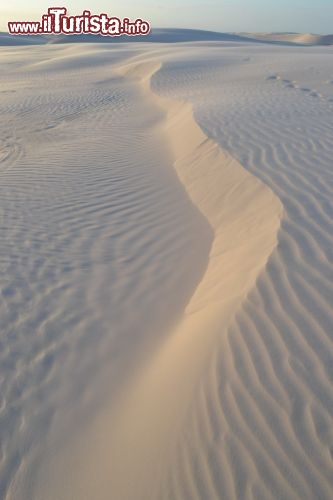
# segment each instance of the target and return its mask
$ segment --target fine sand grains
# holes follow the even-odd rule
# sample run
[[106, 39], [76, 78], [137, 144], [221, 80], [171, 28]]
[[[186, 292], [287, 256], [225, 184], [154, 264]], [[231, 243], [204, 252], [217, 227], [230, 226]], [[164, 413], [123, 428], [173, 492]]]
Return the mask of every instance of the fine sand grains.
[[219, 345], [222, 325], [227, 325], [266, 263], [276, 243], [282, 210], [281, 205], [273, 193], [204, 135], [195, 122], [190, 105], [161, 99], [151, 94], [149, 77], [160, 66], [150, 62], [142, 62], [120, 68], [120, 73], [142, 85], [142, 93], [151, 99], [150, 105], [164, 109], [165, 119], [156, 124], [157, 129], [171, 149], [176, 171], [190, 198], [207, 220], [214, 233], [206, 270], [187, 305], [182, 319], [168, 337], [145, 363], [113, 406], [99, 414], [55, 460], [51, 460], [46, 472], [39, 473], [41, 480], [34, 494], [35, 498], [88, 498], [94, 498], [155, 499], [164, 494], [160, 489], [165, 472], [173, 462], [179, 436], [188, 418], [189, 407], [196, 393], [199, 381], [209, 368], [213, 356]]
[[[5, 386], [1, 433], [11, 421], [11, 439], [2, 440], [3, 494], [6, 499], [63, 500], [111, 500], [330, 499], [333, 486], [332, 382], [333, 372], [332, 139], [333, 76], [329, 71], [330, 49], [215, 43], [205, 44], [97, 46], [35, 47], [27, 63], [23, 48], [18, 50], [15, 68], [2, 80], [5, 137], [1, 146], [3, 228], [2, 261], [7, 286], [3, 286], [3, 378]], [[51, 92], [45, 90], [51, 77], [59, 84]], [[34, 93], [35, 75], [40, 79], [39, 91]], [[9, 94], [15, 76], [17, 95]]]

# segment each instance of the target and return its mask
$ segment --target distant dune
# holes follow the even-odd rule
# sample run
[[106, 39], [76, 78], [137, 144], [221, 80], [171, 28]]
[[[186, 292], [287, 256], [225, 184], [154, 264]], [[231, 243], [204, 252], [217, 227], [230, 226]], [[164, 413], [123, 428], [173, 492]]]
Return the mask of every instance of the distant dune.
[[202, 30], [170, 28], [164, 28], [162, 29], [153, 29], [149, 35], [132, 37], [124, 35], [120, 37], [107, 37], [100, 35], [85, 34], [81, 35], [63, 35], [41, 36], [27, 35], [17, 36], [9, 35], [8, 33], [0, 32], [0, 46], [39, 44], [90, 43], [113, 43], [146, 42], [162, 43], [201, 42], [209, 41], [232, 42], [247, 42], [257, 43], [310, 45], [329, 45], [333, 44], [333, 35], [323, 35], [292, 33], [224, 33]]
[[8, 46], [27, 45], [31, 45], [42, 44], [46, 43], [45, 37], [38, 35], [33, 36], [31, 35], [22, 35], [16, 36], [8, 34], [10, 33], [0, 32], [0, 46]]
[[146, 36], [139, 36], [133, 37], [124, 35], [124, 36], [112, 38], [99, 35], [72, 35], [68, 36], [64, 35], [58, 36], [54, 36], [50, 42], [51, 43], [104, 42], [108, 43], [141, 42], [170, 43], [214, 41], [239, 42], [248, 41], [247, 37], [243, 37], [236, 34], [214, 32], [210, 31], [189, 29], [154, 29]]
[[269, 42], [285, 42], [297, 44], [314, 45], [333, 45], [333, 35], [320, 35], [309, 33], [241, 33], [241, 37], [246, 37], [252, 40], [254, 39]]

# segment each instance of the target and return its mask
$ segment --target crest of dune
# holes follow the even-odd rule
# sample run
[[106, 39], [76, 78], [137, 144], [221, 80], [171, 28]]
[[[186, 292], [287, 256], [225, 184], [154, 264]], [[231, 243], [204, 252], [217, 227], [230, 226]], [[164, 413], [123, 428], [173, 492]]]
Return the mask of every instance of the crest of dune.
[[266, 264], [276, 244], [282, 211], [282, 205], [272, 191], [243, 169], [241, 165], [204, 134], [195, 121], [191, 105], [158, 96], [150, 90], [150, 78], [162, 65], [148, 60], [119, 67], [119, 73], [136, 82], [141, 88], [142, 94], [149, 98], [151, 105], [163, 110], [164, 118], [156, 126], [169, 145], [174, 161], [170, 168], [174, 168], [190, 199], [204, 216], [214, 232], [214, 238], [208, 258], [206, 271], [195, 289], [180, 321], [132, 381], [114, 406], [107, 408], [86, 428], [82, 429], [77, 440], [58, 456], [54, 457], [42, 473], [43, 480], [35, 493], [35, 499], [57, 499], [68, 500], [73, 498], [103, 500], [111, 499], [142, 500], [162, 498], [164, 476], [173, 460], [180, 434], [186, 423], [191, 404], [197, 393], [199, 383], [209, 366], [220, 341], [232, 318]]

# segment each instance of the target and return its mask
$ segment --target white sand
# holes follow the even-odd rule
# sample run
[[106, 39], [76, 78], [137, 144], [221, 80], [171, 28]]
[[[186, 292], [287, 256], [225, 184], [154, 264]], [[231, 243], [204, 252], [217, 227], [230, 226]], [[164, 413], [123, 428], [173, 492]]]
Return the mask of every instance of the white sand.
[[332, 308], [332, 145], [333, 77], [328, 68], [333, 49], [209, 44], [196, 43], [183, 45], [58, 45], [1, 49], [1, 63], [5, 69], [0, 85], [0, 125], [2, 302], [1, 307], [1, 455], [0, 492], [5, 499], [64, 500], [74, 499], [119, 500], [265, 499], [272, 498], [330, 499], [333, 485], [332, 358], [333, 313]]
[[286, 42], [295, 44], [308, 45], [333, 45], [333, 35], [321, 35], [309, 33], [269, 33], [243, 33], [239, 34], [249, 38], [267, 42]]

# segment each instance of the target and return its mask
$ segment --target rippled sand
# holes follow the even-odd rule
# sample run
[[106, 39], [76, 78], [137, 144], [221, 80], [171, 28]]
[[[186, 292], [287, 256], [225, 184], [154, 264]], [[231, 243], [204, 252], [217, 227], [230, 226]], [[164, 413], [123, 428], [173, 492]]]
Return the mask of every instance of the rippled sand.
[[12, 500], [135, 500], [331, 498], [333, 464], [332, 379], [333, 283], [332, 232], [333, 75], [330, 71], [331, 47], [303, 48], [212, 42], [168, 45], [58, 45], [1, 48], [0, 115], [0, 202], [1, 338], [0, 368], [1, 497]]

